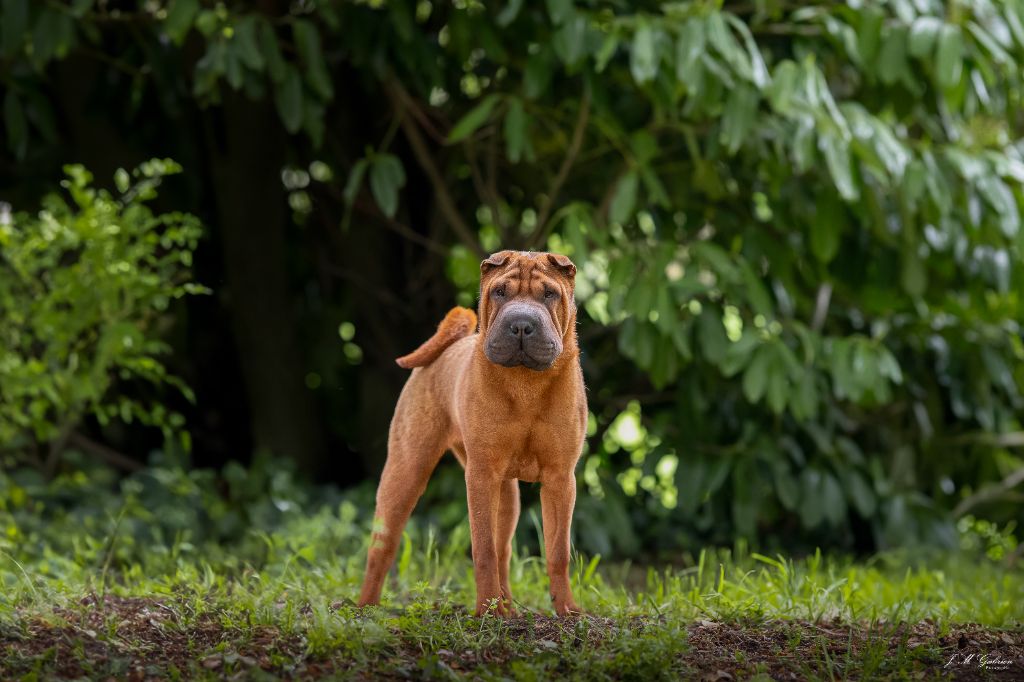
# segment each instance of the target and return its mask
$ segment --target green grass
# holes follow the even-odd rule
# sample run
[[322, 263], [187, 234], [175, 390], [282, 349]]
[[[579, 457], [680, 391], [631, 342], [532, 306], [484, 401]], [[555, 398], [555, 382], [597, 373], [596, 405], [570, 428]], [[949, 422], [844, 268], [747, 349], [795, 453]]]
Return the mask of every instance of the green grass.
[[[140, 514], [120, 512], [91, 527], [81, 519], [45, 533], [30, 533], [0, 547], [0, 678], [44, 679], [149, 676], [164, 678], [389, 677], [545, 680], [553, 678], [658, 680], [723, 673], [739, 679], [768, 679], [793, 673], [798, 679], [929, 679], [951, 674], [996, 677], [1024, 671], [1024, 576], [1001, 563], [957, 555], [886, 554], [864, 562], [817, 554], [799, 559], [762, 556], [742, 548], [701, 552], [685, 565], [662, 569], [577, 557], [572, 566], [573, 588], [586, 616], [562, 620], [551, 617], [542, 557], [515, 555], [511, 575], [519, 618], [471, 617], [473, 581], [466, 524], [442, 538], [413, 524], [405, 539], [381, 606], [360, 611], [352, 605], [362, 576], [368, 525], [348, 502], [308, 515], [295, 515], [272, 531], [244, 532], [236, 547], [190, 543], [186, 532], [169, 544], [145, 543]], [[973, 659], [944, 668], [950, 657], [973, 653], [1012, 662], [1011, 671], [986, 668]]]

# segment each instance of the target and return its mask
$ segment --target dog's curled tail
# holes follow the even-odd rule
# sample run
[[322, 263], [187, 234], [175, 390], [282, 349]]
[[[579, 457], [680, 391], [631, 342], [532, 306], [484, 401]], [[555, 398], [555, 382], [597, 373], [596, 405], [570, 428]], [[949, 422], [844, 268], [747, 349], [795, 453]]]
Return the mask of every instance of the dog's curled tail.
[[441, 355], [445, 349], [460, 339], [475, 332], [478, 318], [473, 310], [462, 307], [454, 307], [446, 315], [440, 324], [436, 333], [412, 353], [396, 359], [396, 363], [402, 368], [410, 369], [429, 365]]

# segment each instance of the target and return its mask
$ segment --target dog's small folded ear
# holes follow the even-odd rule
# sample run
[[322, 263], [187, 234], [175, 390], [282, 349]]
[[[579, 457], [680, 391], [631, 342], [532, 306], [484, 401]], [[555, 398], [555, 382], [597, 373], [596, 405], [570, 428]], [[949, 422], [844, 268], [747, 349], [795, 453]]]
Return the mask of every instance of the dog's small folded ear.
[[577, 271], [576, 267], [568, 257], [560, 254], [552, 254], [548, 253], [547, 257], [550, 263], [556, 267], [561, 272], [570, 279], [574, 279]]
[[481, 274], [486, 274], [494, 268], [503, 265], [508, 259], [508, 251], [503, 251], [491, 255], [480, 263]]

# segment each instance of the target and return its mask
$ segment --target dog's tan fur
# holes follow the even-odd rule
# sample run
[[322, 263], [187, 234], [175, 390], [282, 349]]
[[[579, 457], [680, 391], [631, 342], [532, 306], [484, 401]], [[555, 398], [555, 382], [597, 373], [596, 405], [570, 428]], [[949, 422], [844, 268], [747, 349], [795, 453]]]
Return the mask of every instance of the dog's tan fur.
[[[393, 562], [402, 531], [437, 462], [446, 450], [452, 451], [465, 469], [477, 597], [476, 612], [482, 615], [492, 603], [499, 615], [513, 614], [509, 575], [511, 544], [520, 509], [518, 481], [539, 482], [547, 566], [554, 609], [560, 615], [578, 611], [569, 585], [570, 527], [576, 492], [574, 469], [581, 452], [587, 422], [587, 407], [576, 336], [575, 266], [563, 255], [502, 251], [481, 263], [480, 330], [473, 334], [477, 316], [467, 308], [455, 308], [448, 313], [435, 335], [416, 351], [396, 361], [403, 367], [415, 367], [399, 398], [389, 433], [388, 456], [378, 489], [375, 525], [359, 606], [378, 603], [387, 571]], [[548, 311], [543, 323], [560, 335], [562, 351], [549, 367], [540, 371], [522, 366], [505, 367], [489, 361], [484, 350], [500, 307], [514, 301]], [[500, 301], [491, 293], [502, 287]]]

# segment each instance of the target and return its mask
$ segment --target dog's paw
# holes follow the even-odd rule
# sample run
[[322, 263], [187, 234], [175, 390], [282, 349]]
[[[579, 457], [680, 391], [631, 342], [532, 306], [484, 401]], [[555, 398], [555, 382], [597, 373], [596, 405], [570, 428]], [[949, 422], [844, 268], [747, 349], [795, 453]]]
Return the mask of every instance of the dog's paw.
[[563, 604], [555, 604], [555, 611], [557, 616], [562, 617], [569, 617], [587, 615], [586, 611], [573, 602], [567, 602]]

